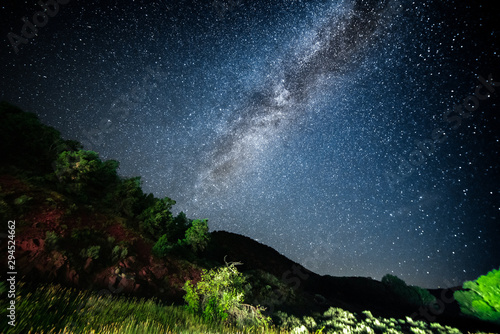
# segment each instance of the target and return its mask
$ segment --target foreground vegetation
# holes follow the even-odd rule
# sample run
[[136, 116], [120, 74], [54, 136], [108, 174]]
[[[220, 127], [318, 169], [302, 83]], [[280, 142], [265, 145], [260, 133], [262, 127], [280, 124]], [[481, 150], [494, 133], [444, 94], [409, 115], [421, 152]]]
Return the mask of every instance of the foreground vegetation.
[[[187, 307], [167, 305], [153, 299], [149, 300], [84, 291], [80, 291], [56, 285], [42, 285], [32, 292], [26, 285], [21, 283], [16, 300], [16, 326], [2, 325], [0, 333], [103, 333], [141, 333], [145, 334], [170, 333], [327, 333], [388, 333], [392, 334], [403, 333], [415, 333], [458, 334], [462, 332], [457, 329], [435, 323], [428, 324], [422, 321], [415, 321], [408, 317], [401, 319], [374, 317], [368, 310], [358, 314], [332, 307], [322, 314], [298, 318], [279, 311], [273, 317], [276, 324], [266, 327], [237, 327], [214, 320], [209, 320], [192, 312]], [[6, 309], [8, 300], [2, 299], [0, 305], [1, 309]]]
[[473, 281], [466, 281], [463, 285], [463, 291], [457, 291], [453, 294], [460, 306], [462, 313], [482, 320], [500, 324], [500, 270], [496, 270], [494, 269], [487, 274], [480, 277]]

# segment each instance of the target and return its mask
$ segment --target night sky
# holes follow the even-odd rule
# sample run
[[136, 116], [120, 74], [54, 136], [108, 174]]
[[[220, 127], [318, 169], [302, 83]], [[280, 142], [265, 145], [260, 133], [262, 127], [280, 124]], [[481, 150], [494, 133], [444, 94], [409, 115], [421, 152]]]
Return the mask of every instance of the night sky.
[[[143, 189], [159, 197], [167, 196], [177, 201], [175, 212], [184, 211], [191, 218], [208, 218], [211, 230], [225, 230], [246, 235], [273, 248], [317, 273], [338, 276], [364, 276], [379, 279], [389, 272], [410, 283], [426, 287], [451, 287], [500, 267], [500, 195], [499, 140], [500, 68], [498, 14], [491, 1], [445, 1], [297, 0], [133, 1], [61, 1], [57, 8], [49, 6], [45, 17], [37, 0], [1, 2], [0, 98], [38, 115], [43, 122], [58, 129], [65, 138], [80, 140], [86, 148], [99, 152], [102, 159], [119, 159], [121, 176], [143, 176]], [[36, 34], [31, 30], [34, 18], [38, 23]]]

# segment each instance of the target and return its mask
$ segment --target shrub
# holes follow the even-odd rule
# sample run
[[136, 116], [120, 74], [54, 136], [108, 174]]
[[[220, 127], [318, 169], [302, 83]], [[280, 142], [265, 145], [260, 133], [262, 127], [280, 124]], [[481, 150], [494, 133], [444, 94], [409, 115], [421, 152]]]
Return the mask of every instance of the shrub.
[[201, 314], [206, 321], [211, 322], [230, 322], [242, 326], [267, 326], [269, 322], [268, 318], [264, 317], [261, 313], [262, 308], [249, 305], [243, 304], [244, 296], [244, 286], [245, 280], [241, 273], [235, 268], [235, 262], [216, 269], [206, 270], [202, 270], [201, 280], [195, 285], [188, 281], [185, 283], [184, 288], [186, 294], [184, 298], [187, 304], [187, 309], [194, 313]]
[[52, 231], [47, 231], [46, 234], [45, 242], [44, 246], [47, 251], [58, 250], [59, 248], [59, 244], [60, 238], [57, 233], [56, 233]]
[[300, 327], [302, 324], [300, 320], [300, 319], [293, 315], [290, 315], [285, 312], [281, 311], [278, 311], [273, 314], [273, 321], [279, 326], [284, 329], [291, 329], [296, 327]]
[[162, 258], [160, 257], [164, 257], [171, 252], [174, 246], [168, 240], [168, 238], [166, 234], [165, 234], [160, 237], [160, 238], [155, 244], [152, 249], [152, 253], [157, 257]]
[[23, 206], [29, 204], [32, 200], [33, 198], [26, 195], [22, 195], [14, 200], [14, 204], [16, 205]]
[[113, 248], [112, 253], [112, 262], [115, 263], [122, 260], [127, 257], [128, 253], [128, 251], [127, 247], [118, 245], [117, 245]]
[[101, 246], [95, 245], [82, 250], [81, 250], [80, 254], [84, 259], [89, 258], [95, 260], [99, 258]]
[[464, 291], [455, 291], [454, 296], [460, 306], [462, 313], [479, 318], [480, 319], [500, 324], [500, 270], [495, 269], [480, 277], [473, 281], [466, 281], [463, 285], [463, 289], [468, 289]]

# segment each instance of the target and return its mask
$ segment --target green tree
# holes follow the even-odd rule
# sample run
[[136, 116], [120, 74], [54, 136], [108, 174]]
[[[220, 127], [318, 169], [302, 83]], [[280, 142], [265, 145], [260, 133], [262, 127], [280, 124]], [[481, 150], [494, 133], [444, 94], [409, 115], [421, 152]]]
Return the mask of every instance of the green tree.
[[391, 291], [402, 301], [411, 305], [416, 306], [425, 306], [431, 304], [435, 302], [435, 298], [428, 290], [415, 286], [409, 286], [401, 279], [393, 275], [387, 274], [382, 279], [382, 283]]
[[143, 192], [141, 186], [141, 177], [133, 177], [120, 180], [114, 191], [110, 192], [106, 201], [110, 207], [113, 207], [115, 212], [123, 215], [128, 218], [133, 218], [137, 216], [145, 209], [143, 206], [146, 196]]
[[199, 219], [192, 221], [192, 227], [188, 228], [185, 234], [185, 239], [188, 245], [190, 245], [195, 252], [204, 250], [207, 245], [209, 241], [208, 226], [207, 219], [200, 220]]
[[162, 258], [160, 257], [164, 257], [171, 252], [174, 246], [173, 244], [168, 241], [168, 236], [164, 233], [155, 244], [152, 249], [152, 253], [157, 257]]
[[184, 288], [186, 294], [184, 298], [187, 304], [187, 309], [195, 313], [201, 314], [207, 322], [231, 322], [243, 326], [267, 326], [269, 322], [268, 318], [264, 317], [261, 313], [262, 308], [244, 304], [244, 291], [245, 279], [235, 266], [238, 263], [230, 263], [223, 267], [209, 270], [203, 270], [201, 276], [201, 280], [195, 285], [188, 281], [185, 283]]
[[172, 240], [174, 240], [183, 239], [187, 230], [190, 226], [190, 222], [185, 213], [181, 211], [174, 219], [173, 222]]
[[460, 306], [462, 313], [479, 318], [480, 319], [500, 324], [500, 270], [495, 269], [480, 277], [473, 281], [466, 281], [463, 285], [464, 290], [455, 292], [454, 296]]
[[83, 197], [87, 198], [87, 195], [94, 197], [101, 197], [104, 189], [115, 186], [118, 181], [117, 170], [119, 163], [114, 160], [110, 160], [102, 162], [96, 152], [92, 151], [78, 150], [80, 151], [63, 151], [57, 158], [55, 166], [55, 173], [66, 190], [71, 193], [78, 194]]
[[145, 209], [139, 216], [141, 230], [154, 240], [158, 240], [160, 236], [165, 234], [170, 235], [174, 229], [173, 226], [174, 222], [173, 219], [173, 215], [171, 211], [172, 207], [177, 202], [167, 197], [160, 199], [155, 198], [152, 205]]

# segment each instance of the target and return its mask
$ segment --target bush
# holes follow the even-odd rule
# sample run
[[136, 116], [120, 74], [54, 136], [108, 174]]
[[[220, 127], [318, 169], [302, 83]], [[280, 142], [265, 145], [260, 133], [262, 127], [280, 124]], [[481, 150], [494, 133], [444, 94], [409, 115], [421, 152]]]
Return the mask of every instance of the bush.
[[16, 205], [23, 206], [29, 204], [32, 200], [33, 198], [26, 195], [22, 195], [14, 200], [14, 204]]
[[160, 257], [164, 257], [171, 252], [174, 246], [168, 240], [168, 238], [166, 234], [165, 234], [160, 237], [160, 238], [155, 244], [152, 249], [152, 253], [157, 257], [162, 258]]
[[302, 326], [300, 319], [293, 315], [290, 315], [282, 311], [278, 311], [274, 313], [273, 318], [277, 325], [284, 329], [290, 329]]
[[112, 253], [112, 262], [115, 263], [122, 260], [126, 258], [128, 254], [128, 250], [127, 247], [118, 245], [117, 245], [113, 248]]
[[435, 301], [435, 297], [427, 290], [419, 287], [413, 286], [409, 286], [401, 279], [393, 275], [387, 274], [382, 279], [382, 283], [399, 299], [403, 302], [409, 304], [413, 306], [425, 306], [431, 304]]
[[205, 249], [209, 242], [208, 227], [207, 219], [202, 220], [194, 220], [191, 227], [187, 230], [185, 234], [186, 238], [185, 239], [187, 243], [192, 247], [193, 251], [201, 251]]
[[58, 250], [59, 248], [60, 237], [57, 234], [57, 233], [51, 231], [47, 231], [46, 234], [45, 242], [44, 246], [47, 251]]
[[98, 259], [100, 254], [100, 251], [101, 247], [97, 245], [94, 245], [82, 250], [80, 253], [81, 257], [85, 259], [90, 258], [94, 260]]
[[473, 281], [466, 281], [463, 285], [463, 289], [468, 289], [464, 291], [455, 291], [454, 296], [460, 306], [462, 313], [487, 321], [500, 324], [500, 270], [495, 269], [480, 277]]
[[269, 320], [261, 314], [262, 308], [249, 305], [243, 304], [245, 279], [237, 270], [234, 263], [232, 263], [220, 268], [202, 271], [201, 280], [195, 285], [188, 281], [185, 283], [184, 288], [186, 294], [184, 298], [187, 304], [187, 309], [194, 313], [201, 314], [206, 321], [215, 323], [224, 322], [234, 323], [241, 326], [262, 326], [267, 327]]

